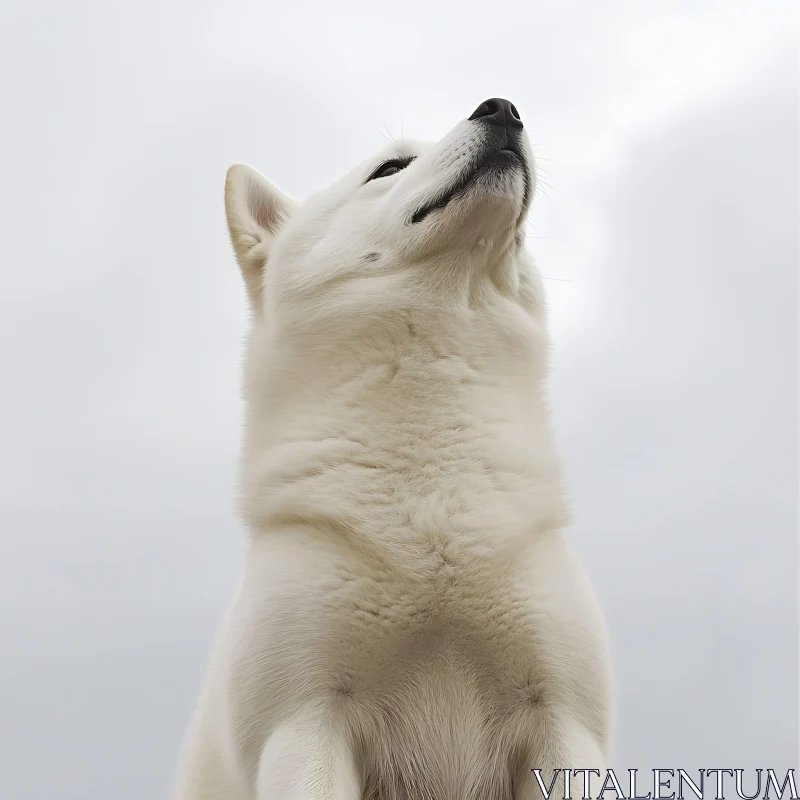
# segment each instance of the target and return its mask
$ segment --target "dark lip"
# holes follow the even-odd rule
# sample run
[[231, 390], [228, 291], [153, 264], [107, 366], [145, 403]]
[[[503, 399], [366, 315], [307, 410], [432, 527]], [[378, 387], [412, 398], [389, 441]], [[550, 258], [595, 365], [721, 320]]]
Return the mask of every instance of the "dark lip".
[[501, 161], [520, 162], [523, 168], [524, 182], [523, 208], [520, 216], [523, 217], [527, 209], [529, 194], [530, 178], [524, 157], [515, 142], [510, 140], [503, 143], [503, 146], [485, 153], [478, 159], [474, 165], [463, 174], [449, 187], [442, 192], [438, 197], [415, 212], [410, 220], [412, 224], [423, 221], [431, 212], [445, 207], [457, 196], [466, 192], [475, 181], [486, 171]]

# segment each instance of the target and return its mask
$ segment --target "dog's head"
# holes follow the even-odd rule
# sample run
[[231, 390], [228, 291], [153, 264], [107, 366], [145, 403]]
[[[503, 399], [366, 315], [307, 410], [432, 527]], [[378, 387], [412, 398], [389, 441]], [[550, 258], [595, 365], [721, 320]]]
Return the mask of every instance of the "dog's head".
[[492, 99], [485, 102], [436, 144], [399, 141], [360, 165], [330, 187], [298, 205], [251, 168], [238, 164], [229, 169], [226, 184], [226, 211], [233, 244], [255, 309], [261, 312], [298, 292], [319, 290], [334, 277], [337, 281], [357, 280], [403, 268], [416, 273], [420, 283], [450, 294], [482, 271], [513, 289], [519, 276], [503, 273], [502, 264], [521, 250], [521, 229], [534, 190], [535, 178], [528, 142], [517, 109], [506, 100]]

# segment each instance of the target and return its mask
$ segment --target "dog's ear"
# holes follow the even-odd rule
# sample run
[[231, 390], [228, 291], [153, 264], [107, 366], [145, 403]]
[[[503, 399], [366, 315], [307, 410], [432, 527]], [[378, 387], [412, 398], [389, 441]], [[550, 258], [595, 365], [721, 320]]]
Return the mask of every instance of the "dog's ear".
[[243, 164], [235, 164], [227, 170], [225, 186], [225, 205], [228, 227], [236, 258], [242, 272], [250, 301], [255, 310], [261, 307], [263, 274], [275, 236], [291, 215], [295, 207], [295, 202], [271, 184], [257, 171]]

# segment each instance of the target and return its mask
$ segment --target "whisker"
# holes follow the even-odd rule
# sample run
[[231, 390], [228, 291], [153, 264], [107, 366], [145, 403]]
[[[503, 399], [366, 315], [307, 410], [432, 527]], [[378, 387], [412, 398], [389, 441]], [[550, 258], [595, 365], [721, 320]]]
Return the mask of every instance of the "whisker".
[[542, 174], [550, 178], [554, 177], [551, 172], [537, 164], [537, 175]]

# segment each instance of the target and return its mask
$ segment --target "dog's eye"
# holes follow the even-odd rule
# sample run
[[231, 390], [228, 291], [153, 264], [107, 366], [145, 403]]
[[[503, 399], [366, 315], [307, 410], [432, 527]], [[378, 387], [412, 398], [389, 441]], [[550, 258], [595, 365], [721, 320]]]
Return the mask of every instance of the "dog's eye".
[[410, 164], [414, 159], [414, 157], [407, 157], [403, 158], [395, 159], [382, 163], [370, 176], [366, 182], [369, 182], [376, 179], [388, 177], [399, 172]]
[[381, 169], [379, 173], [374, 177], [378, 178], [383, 177], [387, 177], [400, 171], [400, 167], [396, 165], [390, 165]]

